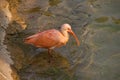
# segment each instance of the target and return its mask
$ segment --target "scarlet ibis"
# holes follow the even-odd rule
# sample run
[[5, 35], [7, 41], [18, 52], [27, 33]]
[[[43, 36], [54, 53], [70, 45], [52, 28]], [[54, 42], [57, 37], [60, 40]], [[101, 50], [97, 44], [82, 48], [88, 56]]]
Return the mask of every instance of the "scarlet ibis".
[[48, 53], [50, 53], [51, 50], [57, 47], [61, 47], [62, 46], [67, 44], [65, 43], [67, 43], [69, 38], [69, 34], [68, 33], [72, 34], [75, 39], [77, 43], [78, 46], [80, 43], [77, 37], [73, 31], [72, 30], [70, 25], [66, 23], [67, 24], [63, 24], [61, 27], [60, 31], [55, 29], [52, 29], [37, 33], [33, 35], [28, 37], [25, 39], [25, 43], [34, 45], [35, 46], [40, 48], [44, 48], [48, 49]]

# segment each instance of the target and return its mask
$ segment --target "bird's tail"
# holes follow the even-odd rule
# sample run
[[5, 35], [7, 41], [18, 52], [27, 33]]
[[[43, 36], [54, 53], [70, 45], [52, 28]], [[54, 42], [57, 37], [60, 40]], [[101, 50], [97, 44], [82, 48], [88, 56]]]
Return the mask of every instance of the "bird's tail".
[[35, 40], [35, 39], [31, 37], [28, 37], [24, 39], [24, 43], [29, 44], [34, 44]]
[[36, 38], [40, 35], [39, 34], [35, 34], [33, 35], [28, 37], [24, 39], [24, 43], [31, 44], [33, 44], [34, 46], [34, 44], [38, 38]]

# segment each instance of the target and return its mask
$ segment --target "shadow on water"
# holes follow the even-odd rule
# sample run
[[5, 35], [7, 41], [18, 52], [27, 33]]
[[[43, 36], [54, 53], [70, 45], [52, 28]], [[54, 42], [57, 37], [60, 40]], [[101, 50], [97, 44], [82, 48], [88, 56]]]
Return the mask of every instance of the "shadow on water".
[[[69, 62], [64, 56], [60, 55], [60, 53], [53, 51], [52, 51], [51, 55], [52, 53], [52, 57], [49, 56], [48, 51], [42, 51], [38, 53], [38, 51], [34, 51], [36, 52], [34, 56], [33, 56], [29, 59], [30, 61], [30, 65], [39, 65], [40, 67], [40, 64], [42, 68], [42, 65], [44, 69], [45, 68], [51, 66], [54, 66], [62, 68], [69, 68], [70, 65]], [[51, 62], [49, 62], [49, 59], [51, 59]], [[45, 67], [45, 66], [46, 66], [47, 67]]]
[[[31, 57], [28, 61], [28, 64], [27, 62], [20, 71], [21, 80], [26, 80], [26, 78], [26, 77], [22, 77], [23, 75], [30, 76], [28, 77], [27, 78], [27, 80], [29, 80], [31, 78], [33, 79], [39, 77], [39, 78], [43, 79], [41, 78], [49, 78], [51, 80], [55, 79], [55, 80], [59, 77], [61, 79], [65, 79], [70, 80], [70, 77], [71, 79], [73, 75], [70, 69], [70, 62], [66, 59], [68, 58], [66, 58], [59, 53], [55, 51], [52, 51], [52, 57], [50, 58], [49, 54], [48, 56], [48, 51], [42, 51], [38, 53]], [[51, 61], [50, 63], [49, 61], [49, 57]], [[37, 77], [36, 76], [37, 74]]]

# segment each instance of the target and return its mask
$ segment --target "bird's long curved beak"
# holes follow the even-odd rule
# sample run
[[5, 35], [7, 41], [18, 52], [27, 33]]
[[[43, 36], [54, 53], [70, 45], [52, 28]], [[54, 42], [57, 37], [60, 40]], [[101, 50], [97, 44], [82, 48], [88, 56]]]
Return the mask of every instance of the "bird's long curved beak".
[[77, 36], [75, 34], [72, 30], [68, 30], [69, 33], [72, 34], [76, 41], [78, 46], [80, 45], [80, 43]]

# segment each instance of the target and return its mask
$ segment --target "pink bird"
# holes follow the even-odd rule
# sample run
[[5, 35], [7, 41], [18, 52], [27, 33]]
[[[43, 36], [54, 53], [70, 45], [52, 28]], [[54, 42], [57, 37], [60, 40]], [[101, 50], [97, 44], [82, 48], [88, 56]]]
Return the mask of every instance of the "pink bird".
[[33, 35], [28, 37], [25, 39], [25, 43], [30, 44], [31, 44], [37, 47], [42, 48], [48, 49], [48, 53], [50, 54], [51, 50], [57, 47], [62, 47], [60, 46], [66, 45], [67, 41], [68, 43], [69, 38], [69, 34], [68, 33], [72, 34], [76, 41], [79, 46], [80, 44], [80, 43], [77, 37], [73, 31], [72, 30], [70, 25], [68, 24], [63, 24], [61, 27], [60, 31], [55, 29], [52, 29], [37, 33]]

